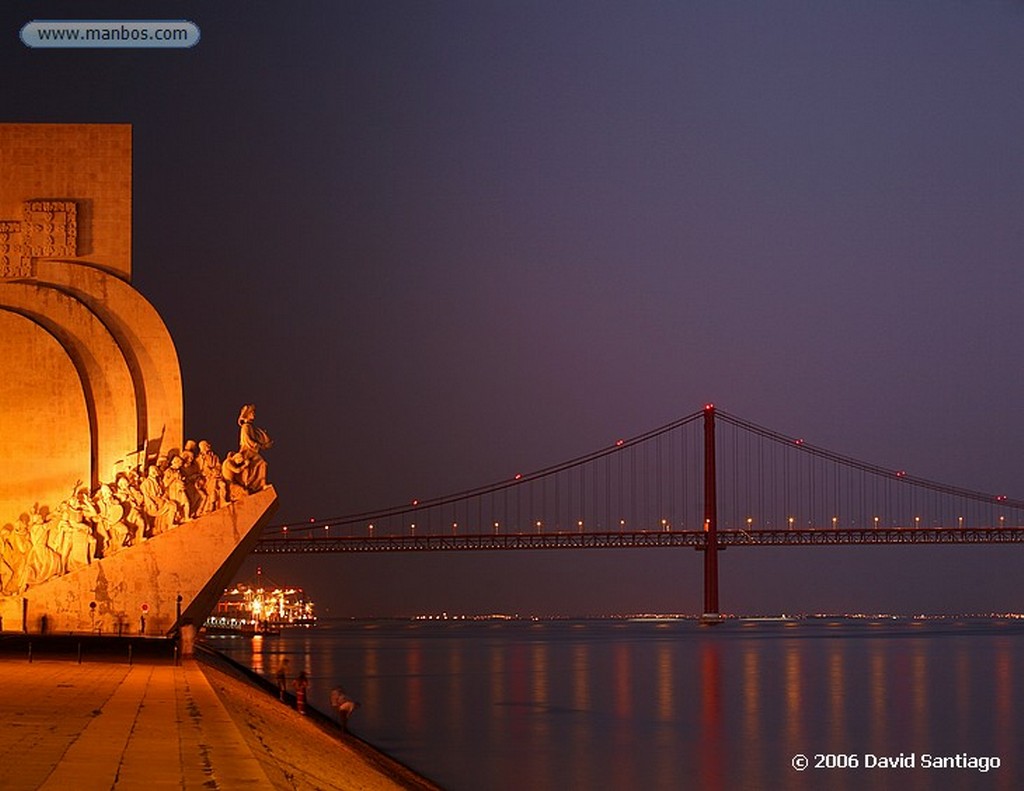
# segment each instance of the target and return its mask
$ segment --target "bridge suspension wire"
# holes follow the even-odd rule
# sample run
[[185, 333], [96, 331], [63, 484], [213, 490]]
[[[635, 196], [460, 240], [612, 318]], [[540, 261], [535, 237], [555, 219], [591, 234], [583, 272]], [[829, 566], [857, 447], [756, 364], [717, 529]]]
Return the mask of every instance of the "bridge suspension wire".
[[[795, 529], [1019, 527], [1024, 519], [1024, 501], [941, 483], [862, 461], [775, 431], [722, 411], [716, 413], [732, 452], [720, 462], [732, 489], [731, 496], [722, 499], [720, 526], [725, 529]], [[757, 454], [751, 447], [757, 442]]]
[[[457, 493], [326, 519], [267, 527], [263, 537], [370, 539], [368, 546], [387, 536], [465, 538], [469, 536], [538, 536], [533, 546], [553, 546], [547, 536], [607, 537], [589, 545], [624, 545], [619, 537], [633, 535], [633, 545], [649, 545], [645, 534], [658, 533], [673, 545], [703, 546], [705, 519], [705, 408], [648, 432], [558, 464]], [[799, 537], [794, 531], [824, 531], [836, 536], [835, 542], [872, 542], [879, 540], [860, 531], [1024, 528], [1024, 501], [932, 481], [840, 454], [711, 407], [715, 432], [718, 541], [734, 543], [828, 542], [827, 537]], [[892, 541], [908, 541], [907, 534], [892, 535]]]
[[650, 431], [556, 465], [453, 494], [330, 518], [268, 526], [264, 534], [325, 532], [349, 529], [394, 533], [414, 533], [553, 532], [668, 530], [686, 525], [694, 529], [700, 526], [693, 497], [703, 468], [686, 457], [691, 448], [695, 459], [700, 451], [699, 438], [690, 437], [703, 413], [702, 409]]

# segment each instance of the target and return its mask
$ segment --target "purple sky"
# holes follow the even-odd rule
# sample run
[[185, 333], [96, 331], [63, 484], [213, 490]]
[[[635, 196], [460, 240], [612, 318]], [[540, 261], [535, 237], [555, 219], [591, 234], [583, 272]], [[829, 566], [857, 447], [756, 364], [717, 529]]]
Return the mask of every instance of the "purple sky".
[[[235, 441], [237, 407], [250, 400], [277, 443], [267, 458], [281, 496], [280, 521], [328, 517], [467, 488], [562, 461], [693, 412], [710, 399], [732, 413], [840, 452], [953, 484], [1022, 497], [1024, 292], [1024, 5], [1014, 2], [548, 2], [89, 3], [90, 18], [190, 18], [203, 32], [194, 51], [29, 51], [16, 36], [28, 19], [83, 18], [82, 4], [38, 1], [3, 5], [4, 121], [132, 122], [135, 153], [134, 283], [159, 309], [176, 341], [184, 373], [187, 432], [224, 450]], [[691, 551], [630, 552], [262, 559], [273, 578], [304, 584], [336, 614], [401, 614], [429, 610], [594, 613], [628, 610], [699, 611], [700, 557]], [[1021, 609], [1024, 549], [1005, 548], [734, 550], [722, 556], [722, 608], [728, 611]]]

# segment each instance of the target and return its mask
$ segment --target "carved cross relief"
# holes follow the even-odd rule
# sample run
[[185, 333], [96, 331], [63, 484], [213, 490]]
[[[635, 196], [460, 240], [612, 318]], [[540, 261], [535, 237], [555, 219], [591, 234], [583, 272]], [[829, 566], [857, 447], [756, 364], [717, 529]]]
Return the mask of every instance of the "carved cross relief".
[[33, 261], [42, 258], [64, 258], [77, 256], [77, 203], [69, 200], [30, 200], [22, 203], [22, 220], [0, 220], [0, 278], [20, 278], [33, 276]]

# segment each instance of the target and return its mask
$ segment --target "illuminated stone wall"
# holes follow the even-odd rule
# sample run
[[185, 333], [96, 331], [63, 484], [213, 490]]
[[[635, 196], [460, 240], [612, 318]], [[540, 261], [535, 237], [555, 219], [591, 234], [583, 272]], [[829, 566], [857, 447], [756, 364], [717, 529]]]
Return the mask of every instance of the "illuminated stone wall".
[[[131, 278], [132, 153], [131, 126], [124, 124], [0, 124], [0, 256], [3, 249], [6, 224], [30, 219], [36, 227], [27, 237], [30, 244], [35, 236], [36, 250], [42, 256], [70, 258], [102, 268], [126, 280]], [[76, 217], [73, 249], [70, 253], [61, 248], [67, 212], [56, 212], [54, 225], [58, 232], [52, 242], [48, 239], [46, 212], [39, 208], [42, 203], [74, 202]]]
[[131, 285], [131, 128], [127, 125], [0, 124], [0, 526], [12, 523], [36, 503], [50, 509], [69, 496], [79, 480], [92, 491], [99, 483], [112, 481], [117, 471], [148, 457], [182, 447], [182, 397], [179, 361], [168, 331], [153, 307]]

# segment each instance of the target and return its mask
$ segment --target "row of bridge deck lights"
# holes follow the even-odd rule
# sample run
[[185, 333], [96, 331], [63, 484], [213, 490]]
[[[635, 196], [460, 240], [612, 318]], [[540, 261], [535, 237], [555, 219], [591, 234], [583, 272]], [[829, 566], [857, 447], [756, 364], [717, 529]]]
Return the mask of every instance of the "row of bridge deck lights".
[[[670, 532], [671, 528], [670, 522], [666, 519], [661, 519], [660, 523], [662, 532]], [[367, 526], [367, 535], [372, 538], [375, 534], [375, 525], [370, 522]], [[839, 516], [833, 516], [831, 520], [831, 529], [839, 529]], [[746, 517], [746, 529], [753, 529], [754, 517]], [[577, 520], [577, 532], [584, 533], [584, 520]], [[794, 529], [795, 517], [790, 516], [787, 520], [789, 529]], [[498, 534], [500, 530], [500, 523], [496, 521], [492, 524], [494, 534]], [[535, 524], [537, 533], [541, 533], [543, 528], [543, 522], [538, 520]], [[920, 529], [921, 516], [914, 516], [914, 527]], [[999, 528], [1005, 527], [1005, 516], [999, 515]], [[876, 516], [873, 519], [873, 525], [875, 529], [879, 528], [880, 517]], [[452, 522], [452, 534], [456, 535], [458, 531], [458, 522]], [[410, 535], [416, 535], [416, 523], [410, 523]], [[620, 520], [619, 525], [620, 531], [625, 530], [627, 520]], [[963, 529], [964, 517], [960, 516], [958, 520], [958, 529]], [[706, 519], [704, 526], [705, 531], [709, 529], [709, 523]], [[282, 531], [287, 536], [288, 526], [283, 526]], [[325, 535], [329, 530], [330, 525], [324, 525]]]
[[[833, 516], [831, 520], [831, 525], [832, 529], [838, 529], [839, 516]], [[921, 516], [914, 516], [914, 528], [921, 528]], [[960, 515], [957, 519], [957, 525], [958, 529], [963, 529], [964, 525], [964, 517]], [[789, 530], [794, 528], [795, 517], [790, 516], [787, 521]], [[1000, 515], [998, 519], [1000, 528], [1005, 527], [1005, 515]], [[873, 519], [873, 526], [875, 529], [879, 528], [880, 517], [876, 516]], [[748, 517], [746, 520], [747, 529], [751, 529], [754, 521], [752, 517]], [[707, 529], [707, 523], [704, 528]]]

